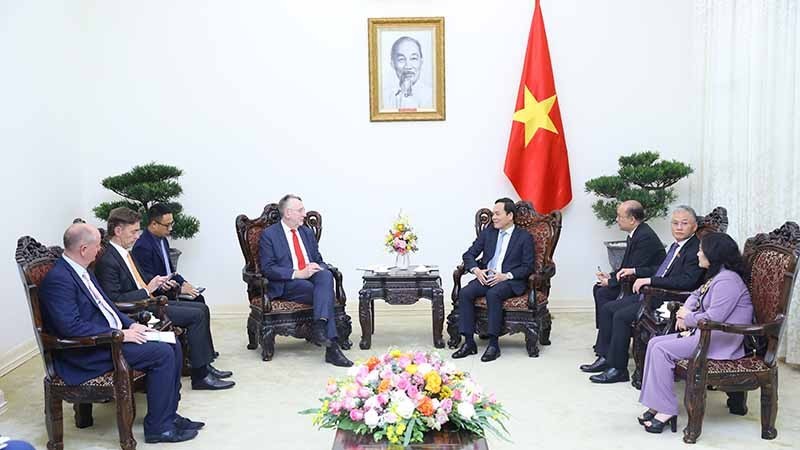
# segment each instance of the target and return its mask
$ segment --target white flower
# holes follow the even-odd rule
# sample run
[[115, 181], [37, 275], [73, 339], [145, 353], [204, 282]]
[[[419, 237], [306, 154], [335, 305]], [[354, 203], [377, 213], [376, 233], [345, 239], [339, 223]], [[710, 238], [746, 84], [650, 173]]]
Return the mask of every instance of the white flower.
[[457, 411], [460, 416], [466, 420], [470, 420], [474, 416], [475, 412], [474, 406], [470, 403], [466, 402], [459, 402], [457, 407]]
[[350, 377], [355, 377], [359, 372], [362, 366], [360, 365], [354, 365], [347, 369], [347, 375]]
[[397, 414], [406, 419], [411, 417], [415, 409], [415, 405], [413, 401], [406, 396], [402, 396], [405, 398], [399, 400], [396, 405], [397, 405]]
[[380, 376], [379, 372], [377, 370], [373, 370], [371, 371], [370, 371], [366, 378], [366, 384], [368, 384], [378, 380]]
[[364, 402], [364, 408], [373, 409], [377, 409], [381, 406], [378, 400], [377, 395], [374, 395], [370, 397]]
[[430, 364], [426, 363], [423, 363], [417, 367], [417, 372], [420, 376], [424, 377], [427, 373], [431, 371], [433, 368]]
[[379, 419], [378, 413], [374, 409], [370, 409], [365, 413], [363, 418], [364, 422], [368, 427], [372, 428], [378, 425]]

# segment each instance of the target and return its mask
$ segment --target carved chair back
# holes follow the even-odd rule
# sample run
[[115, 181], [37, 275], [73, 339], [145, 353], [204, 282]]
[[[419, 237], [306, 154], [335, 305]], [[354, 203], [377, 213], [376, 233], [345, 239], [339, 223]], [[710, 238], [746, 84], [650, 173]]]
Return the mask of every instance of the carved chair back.
[[[754, 309], [756, 323], [763, 324], [783, 320], [787, 311], [798, 270], [798, 258], [800, 254], [800, 228], [796, 222], [788, 222], [770, 233], [760, 233], [746, 241], [743, 254], [748, 272], [748, 285]], [[779, 343], [780, 333], [774, 335], [770, 335], [766, 360], [770, 364]]]
[[702, 239], [707, 233], [714, 232], [719, 232], [726, 233], [728, 226], [728, 217], [726, 208], [719, 206], [706, 215], [698, 217], [698, 227], [696, 233], [698, 239]]
[[[534, 239], [535, 247], [535, 257], [534, 270], [529, 282], [530, 288], [537, 289], [537, 303], [542, 303], [547, 301], [550, 286], [549, 277], [542, 279], [542, 284], [536, 287], [535, 282], [537, 275], [547, 271], [551, 267], [554, 274], [555, 266], [553, 259], [553, 255], [560, 236], [562, 219], [561, 212], [557, 211], [544, 215], [537, 213], [528, 202], [521, 201], [516, 203], [516, 213], [514, 219], [514, 224], [530, 233]], [[475, 218], [475, 230], [477, 236], [491, 224], [492, 212], [489, 208], [482, 208], [477, 211]]]
[[[261, 273], [259, 250], [259, 242], [262, 231], [268, 227], [280, 221], [281, 218], [277, 203], [270, 203], [265, 206], [261, 215], [254, 219], [249, 219], [245, 214], [240, 214], [236, 219], [236, 231], [239, 242], [245, 261], [245, 271], [253, 273]], [[316, 240], [319, 242], [322, 234], [322, 224], [321, 213], [314, 211], [308, 211], [303, 224], [307, 226], [313, 231]]]
[[44, 329], [38, 292], [39, 287], [47, 274], [54, 265], [57, 259], [62, 255], [63, 251], [60, 247], [46, 247], [30, 236], [25, 236], [18, 239], [15, 257], [25, 289], [38, 347], [44, 362], [47, 378], [52, 379], [56, 376], [53, 363], [53, 356], [47, 343], [54, 338], [46, 333]]

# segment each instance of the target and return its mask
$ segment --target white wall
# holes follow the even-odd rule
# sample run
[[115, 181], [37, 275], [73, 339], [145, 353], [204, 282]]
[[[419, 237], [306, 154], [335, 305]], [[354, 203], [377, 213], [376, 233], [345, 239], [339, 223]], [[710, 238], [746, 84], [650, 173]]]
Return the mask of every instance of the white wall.
[[[452, 286], [449, 273], [473, 238], [473, 211], [514, 192], [501, 170], [533, 7], [533, 0], [493, 2], [456, 0], [388, 2], [377, 0], [272, 0], [268, 2], [94, 2], [27, 2], [3, 6], [0, 25], [2, 144], [6, 158], [3, 201], [23, 219], [3, 221], [8, 256], [18, 235], [32, 233], [53, 244], [74, 216], [90, 217], [91, 206], [115, 196], [99, 187], [99, 179], [151, 160], [183, 167], [184, 207], [202, 222], [196, 239], [174, 243], [184, 251], [180, 269], [190, 280], [205, 284], [213, 307], [244, 307], [246, 294], [239, 274], [243, 261], [234, 232], [234, 217], [241, 212], [256, 217], [264, 205], [291, 191], [302, 195], [307, 206], [324, 214], [323, 255], [343, 270], [349, 298], [356, 299], [361, 278], [355, 267], [394, 261], [382, 248], [382, 236], [400, 208], [409, 214], [421, 237], [421, 250], [411, 262], [441, 265], [446, 291]], [[555, 257], [558, 268], [550, 299], [554, 305], [591, 305], [590, 286], [595, 266], [607, 260], [601, 241], [621, 237], [592, 216], [589, 197], [581, 188], [587, 178], [614, 172], [619, 154], [658, 148], [664, 156], [694, 163], [697, 137], [692, 60], [692, 3], [688, 0], [586, 2], [575, 0], [542, 0], [572, 170], [574, 201], [564, 211], [564, 230]], [[368, 110], [367, 17], [445, 16], [447, 120], [442, 122], [370, 123]], [[16, 333], [31, 337], [15, 267], [7, 256], [0, 272], [10, 293], [12, 317], [25, 318], [0, 331], [0, 349], [17, 345]], [[686, 187], [681, 188], [681, 201], [692, 201]], [[656, 228], [668, 236], [662, 220]]]
[[84, 89], [83, 80], [78, 84], [78, 71], [80, 55], [76, 53], [75, 30], [70, 8], [42, 2], [5, 2], [0, 5], [0, 57], [3, 67], [0, 73], [0, 145], [4, 159], [0, 168], [0, 195], [5, 215], [0, 223], [3, 239], [0, 245], [0, 283], [3, 287], [3, 320], [0, 329], [0, 375], [9, 362], [21, 356], [31, 348], [33, 335], [28, 306], [14, 256], [17, 238], [29, 234], [46, 245], [60, 244], [65, 225], [82, 212], [81, 197], [82, 163], [77, 160], [77, 136], [75, 123], [79, 118], [72, 110], [79, 103], [75, 88]]

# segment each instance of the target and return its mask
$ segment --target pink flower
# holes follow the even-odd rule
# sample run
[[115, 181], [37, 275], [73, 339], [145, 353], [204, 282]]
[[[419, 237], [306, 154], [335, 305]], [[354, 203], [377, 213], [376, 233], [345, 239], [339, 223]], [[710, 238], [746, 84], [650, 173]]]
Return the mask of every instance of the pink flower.
[[452, 410], [452, 400], [449, 398], [442, 400], [438, 408], [446, 414], [449, 414]]
[[498, 403], [497, 402], [497, 401], [494, 393], [491, 393], [488, 397], [488, 402], [492, 404]]
[[334, 401], [329, 404], [329, 409], [332, 414], [337, 415], [338, 415], [341, 410], [342, 406], [341, 402], [339, 401]]
[[384, 417], [385, 422], [390, 423], [395, 423], [397, 420], [397, 415], [391, 412], [389, 412], [385, 414]]
[[371, 396], [372, 394], [371, 390], [365, 387], [361, 387], [358, 391], [358, 396], [362, 398], [367, 398]]
[[480, 396], [477, 394], [472, 394], [470, 401], [470, 403], [474, 404], [479, 402], [480, 400]]
[[355, 409], [351, 410], [349, 415], [351, 420], [356, 421], [360, 421], [362, 420], [364, 416], [364, 412], [360, 409]]
[[462, 393], [461, 390], [457, 389], [453, 391], [453, 399], [457, 401], [460, 401], [462, 397]]
[[438, 409], [435, 415], [435, 419], [438, 424], [441, 425], [447, 422], [448, 420], [448, 413], [445, 413], [442, 409]]
[[386, 393], [382, 393], [377, 396], [379, 402], [381, 406], [386, 405], [389, 401], [389, 395]]
[[418, 396], [419, 392], [418, 388], [416, 386], [412, 385], [406, 389], [406, 390], [408, 397], [414, 399]]
[[398, 363], [399, 367], [405, 369], [411, 362], [411, 360], [409, 358], [405, 357], [401, 357], [400, 359], [399, 357]]
[[380, 377], [382, 379], [389, 379], [392, 377], [393, 373], [388, 367], [381, 372]]
[[337, 390], [337, 386], [336, 383], [328, 383], [326, 387], [326, 392], [330, 395], [334, 394]]
[[425, 363], [427, 360], [424, 353], [422, 352], [416, 352], [414, 356], [414, 363], [418, 365]]
[[406, 378], [400, 377], [399, 381], [398, 381], [396, 386], [398, 389], [405, 390], [409, 387], [409, 382]]

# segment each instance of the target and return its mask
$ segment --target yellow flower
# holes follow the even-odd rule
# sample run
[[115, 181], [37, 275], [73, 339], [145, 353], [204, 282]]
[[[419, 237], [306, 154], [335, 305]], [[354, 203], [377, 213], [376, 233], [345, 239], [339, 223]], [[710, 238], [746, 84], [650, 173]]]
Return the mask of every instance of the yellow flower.
[[409, 364], [405, 369], [406, 372], [412, 375], [414, 375], [417, 371], [417, 365], [413, 364]]
[[395, 349], [391, 351], [389, 353], [393, 358], [397, 358], [401, 356], [402, 354], [403, 353], [399, 350]]
[[325, 400], [323, 403], [320, 411], [324, 413], [328, 411], [329, 404], [329, 400]]
[[442, 387], [441, 385], [442, 381], [440, 376], [437, 372], [432, 370], [426, 374], [424, 378], [426, 382], [425, 390], [432, 393], [439, 393]]
[[402, 435], [405, 431], [406, 430], [406, 426], [404, 422], [399, 422], [396, 426], [396, 432], [398, 435]]
[[397, 226], [398, 231], [404, 231], [404, 227], [405, 228], [403, 223], [398, 223]]
[[450, 387], [448, 386], [442, 386], [440, 393], [440, 398], [443, 399], [448, 398], [452, 396], [452, 391]]

